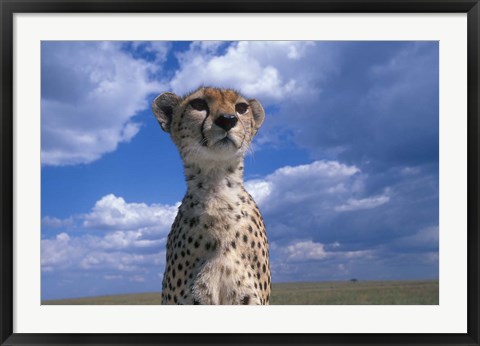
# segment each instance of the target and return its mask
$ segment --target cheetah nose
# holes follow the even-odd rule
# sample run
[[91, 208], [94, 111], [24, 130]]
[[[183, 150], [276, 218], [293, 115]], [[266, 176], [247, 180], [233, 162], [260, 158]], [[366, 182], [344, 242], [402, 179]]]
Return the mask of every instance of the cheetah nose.
[[228, 132], [229, 130], [235, 126], [238, 120], [236, 116], [229, 114], [221, 114], [215, 121], [214, 123], [218, 126]]

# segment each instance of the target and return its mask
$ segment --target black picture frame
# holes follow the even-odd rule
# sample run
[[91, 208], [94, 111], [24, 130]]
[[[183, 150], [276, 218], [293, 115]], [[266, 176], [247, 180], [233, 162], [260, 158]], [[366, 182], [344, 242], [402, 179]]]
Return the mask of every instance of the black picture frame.
[[[480, 82], [479, 61], [480, 5], [478, 0], [371, 0], [367, 1], [353, 0], [234, 0], [230, 1], [222, 0], [125, 0], [121, 1], [99, 0], [26, 0], [0, 0], [1, 30], [0, 74], [1, 86], [1, 120], [0, 133], [1, 143], [0, 158], [1, 166], [0, 205], [1, 220], [0, 241], [0, 290], [0, 340], [2, 345], [128, 345], [211, 344], [281, 344], [285, 345], [316, 344], [348, 345], [363, 344], [446, 345], [479, 345], [479, 224], [480, 214], [478, 206], [479, 188], [479, 114]], [[13, 166], [13, 17], [15, 13], [132, 13], [155, 12], [226, 13], [230, 12], [245, 13], [310, 13], [314, 12], [335, 13], [467, 13], [468, 43], [468, 210], [468, 302], [467, 333], [463, 334], [179, 334], [25, 334], [13, 333], [13, 189], [14, 174]]]

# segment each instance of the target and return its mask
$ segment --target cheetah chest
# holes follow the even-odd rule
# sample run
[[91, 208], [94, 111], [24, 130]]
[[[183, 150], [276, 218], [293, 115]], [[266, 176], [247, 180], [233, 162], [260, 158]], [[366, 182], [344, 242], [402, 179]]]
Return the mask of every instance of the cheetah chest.
[[270, 297], [270, 273], [268, 253], [268, 245], [263, 220], [254, 201], [248, 193], [243, 189], [236, 193], [235, 199], [217, 198], [214, 205], [196, 200], [191, 194], [187, 194], [182, 203], [168, 238], [167, 249], [167, 260], [163, 283], [162, 300], [164, 304], [268, 304]]

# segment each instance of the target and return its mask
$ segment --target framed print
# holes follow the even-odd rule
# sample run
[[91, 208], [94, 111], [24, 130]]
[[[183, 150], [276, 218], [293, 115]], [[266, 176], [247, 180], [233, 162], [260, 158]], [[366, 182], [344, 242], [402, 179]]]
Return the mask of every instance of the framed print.
[[478, 197], [479, 1], [401, 1], [225, 2], [111, 1], [39, 2], [2, 1], [1, 78], [2, 82], [1, 289], [1, 345], [72, 344], [422, 344], [478, 345]]

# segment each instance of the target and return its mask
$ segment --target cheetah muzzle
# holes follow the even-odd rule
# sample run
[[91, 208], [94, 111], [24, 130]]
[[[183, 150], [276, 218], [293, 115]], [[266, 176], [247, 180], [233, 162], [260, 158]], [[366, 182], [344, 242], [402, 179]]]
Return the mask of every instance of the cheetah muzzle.
[[153, 101], [153, 111], [162, 129], [170, 134], [181, 155], [187, 184], [187, 190], [167, 239], [166, 263], [162, 286], [162, 304], [237, 304], [250, 305], [269, 304], [271, 287], [268, 244], [263, 220], [253, 199], [243, 186], [243, 159], [253, 138], [264, 120], [264, 110], [257, 100], [247, 99], [234, 90], [203, 87], [183, 97], [168, 92], [160, 95]]

